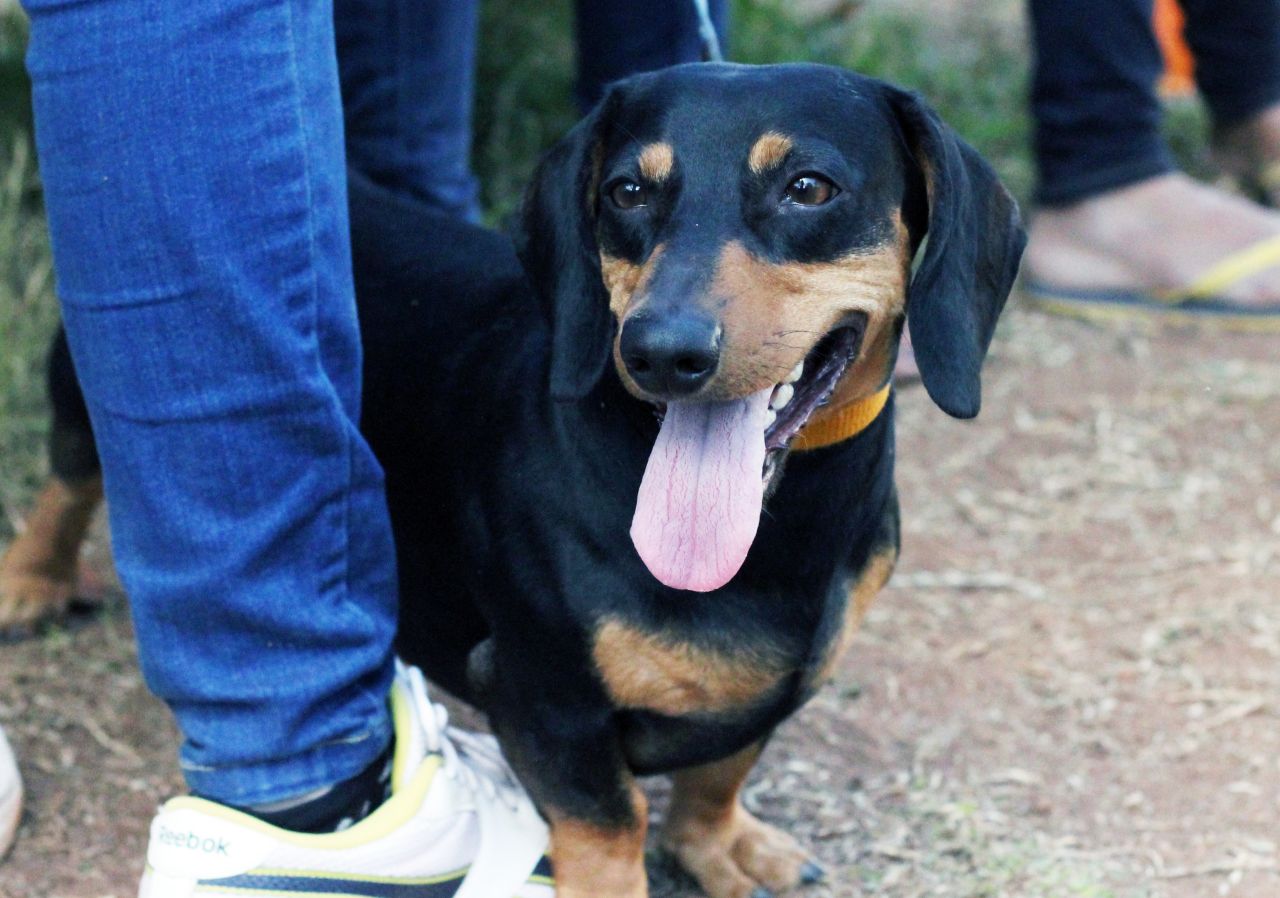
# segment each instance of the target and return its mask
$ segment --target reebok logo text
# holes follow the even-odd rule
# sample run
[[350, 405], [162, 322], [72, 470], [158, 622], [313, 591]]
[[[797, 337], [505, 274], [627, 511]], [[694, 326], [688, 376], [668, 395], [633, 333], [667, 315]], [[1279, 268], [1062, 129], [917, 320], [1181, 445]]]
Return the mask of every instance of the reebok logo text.
[[227, 841], [219, 838], [203, 837], [197, 833], [189, 831], [176, 831], [161, 825], [156, 838], [159, 843], [170, 847], [184, 849], [206, 855], [229, 856], [229, 846]]

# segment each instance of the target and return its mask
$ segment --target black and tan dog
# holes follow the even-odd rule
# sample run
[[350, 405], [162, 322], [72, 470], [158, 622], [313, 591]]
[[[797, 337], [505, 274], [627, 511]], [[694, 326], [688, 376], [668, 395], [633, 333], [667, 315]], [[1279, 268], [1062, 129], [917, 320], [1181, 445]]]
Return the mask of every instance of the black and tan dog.
[[366, 359], [364, 430], [385, 466], [403, 589], [400, 652], [443, 685], [485, 708], [509, 758], [552, 825], [554, 866], [560, 898], [636, 898], [647, 893], [643, 856], [647, 813], [636, 775], [674, 771], [676, 788], [662, 841], [713, 898], [745, 898], [787, 889], [820, 874], [798, 843], [743, 810], [738, 791], [772, 730], [821, 685], [894, 565], [899, 542], [889, 377], [907, 316], [926, 389], [941, 408], [963, 418], [978, 412], [980, 367], [1016, 270], [1024, 239], [1016, 207], [986, 164], [916, 97], [871, 79], [828, 67], [694, 65], [624, 81], [545, 158], [527, 198], [518, 257], [505, 239], [392, 198], [356, 176], [351, 185], [353, 239]]

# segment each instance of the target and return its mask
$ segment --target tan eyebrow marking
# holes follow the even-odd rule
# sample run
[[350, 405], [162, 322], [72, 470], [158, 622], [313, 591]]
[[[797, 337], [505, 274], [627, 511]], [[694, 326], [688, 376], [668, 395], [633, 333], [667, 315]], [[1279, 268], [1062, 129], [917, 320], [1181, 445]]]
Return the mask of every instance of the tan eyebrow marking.
[[658, 182], [665, 181], [670, 175], [673, 169], [674, 161], [674, 151], [670, 144], [663, 142], [647, 144], [641, 151], [638, 158], [639, 169], [642, 175], [651, 181]]
[[780, 165], [794, 146], [793, 141], [787, 136], [777, 132], [771, 131], [762, 135], [751, 148], [748, 159], [748, 163], [752, 173], [761, 174]]

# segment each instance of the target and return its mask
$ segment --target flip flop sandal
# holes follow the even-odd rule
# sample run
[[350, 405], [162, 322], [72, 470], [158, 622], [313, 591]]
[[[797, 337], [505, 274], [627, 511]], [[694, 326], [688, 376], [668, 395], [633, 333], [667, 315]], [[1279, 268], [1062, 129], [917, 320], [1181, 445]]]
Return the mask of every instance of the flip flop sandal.
[[1221, 296], [1224, 291], [1245, 278], [1280, 264], [1280, 236], [1265, 239], [1245, 249], [1226, 256], [1187, 288], [1174, 291], [1150, 291], [1115, 289], [1082, 289], [1058, 287], [1031, 280], [1024, 283], [1024, 291], [1035, 305], [1052, 313], [1085, 319], [1106, 321], [1146, 319], [1175, 324], [1201, 324], [1248, 332], [1280, 332], [1280, 305], [1264, 308], [1249, 307]]

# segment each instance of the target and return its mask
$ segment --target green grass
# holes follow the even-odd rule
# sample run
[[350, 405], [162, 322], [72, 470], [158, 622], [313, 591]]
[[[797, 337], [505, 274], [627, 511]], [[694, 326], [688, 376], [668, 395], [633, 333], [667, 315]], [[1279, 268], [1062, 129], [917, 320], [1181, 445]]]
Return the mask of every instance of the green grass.
[[[1021, 24], [997, 16], [969, 14], [950, 21], [920, 14], [917, 7], [877, 0], [853, 18], [803, 24], [788, 14], [784, 0], [734, 0], [730, 58], [751, 63], [810, 60], [850, 67], [922, 91], [945, 118], [984, 153], [1019, 198], [1028, 199], [1033, 179], [1028, 148], [1030, 129], [1025, 103], [1028, 58]], [[42, 447], [45, 426], [42, 367], [46, 343], [56, 318], [48, 249], [32, 152], [28, 86], [21, 66], [26, 30], [18, 11], [0, 6], [0, 348], [0, 540], [44, 470]], [[570, 126], [576, 117], [570, 98], [572, 78], [571, 4], [566, 0], [491, 0], [484, 5], [475, 123], [474, 160], [489, 221], [504, 222], [514, 209], [540, 152]], [[1195, 106], [1183, 104], [1170, 117], [1170, 134], [1176, 150], [1193, 171], [1204, 172], [1204, 116]]]
[[571, 38], [571, 4], [562, 0], [501, 0], [483, 5], [481, 53], [477, 73], [477, 97], [474, 126], [473, 163], [482, 186], [482, 199], [491, 222], [504, 222], [516, 207], [540, 153], [571, 126], [577, 117], [570, 95], [573, 82], [573, 46]]
[[[1018, 28], [971, 16], [938, 28], [916, 15], [886, 4], [872, 5], [853, 18], [814, 25], [801, 22], [787, 12], [785, 0], [739, 0], [733, 4], [733, 34], [728, 53], [735, 61], [754, 63], [809, 61], [845, 66], [922, 91], [948, 121], [985, 154], [1019, 197], [1029, 196], [1032, 176], [1027, 148], [1029, 129], [1025, 100], [1028, 61]], [[483, 198], [493, 220], [503, 220], [514, 207], [541, 151], [574, 122], [576, 116], [569, 98], [573, 55], [570, 3], [510, 0], [486, 4], [476, 114], [475, 164], [483, 184]]]
[[31, 142], [28, 91], [20, 60], [25, 41], [25, 27], [15, 14], [0, 17], [0, 348], [0, 488], [0, 537], [5, 534], [45, 469], [43, 449], [45, 426], [43, 360], [48, 340], [56, 321], [49, 250]]
[[737, 3], [735, 49], [740, 60], [754, 63], [807, 60], [843, 66], [920, 91], [947, 121], [986, 156], [1017, 196], [1028, 198], [1032, 180], [1028, 151], [1029, 119], [1025, 103], [1028, 61], [1018, 28], [972, 15], [944, 23], [931, 23], [917, 13], [888, 3], [871, 4], [855, 18], [816, 29], [788, 18], [782, 11], [784, 3]]

